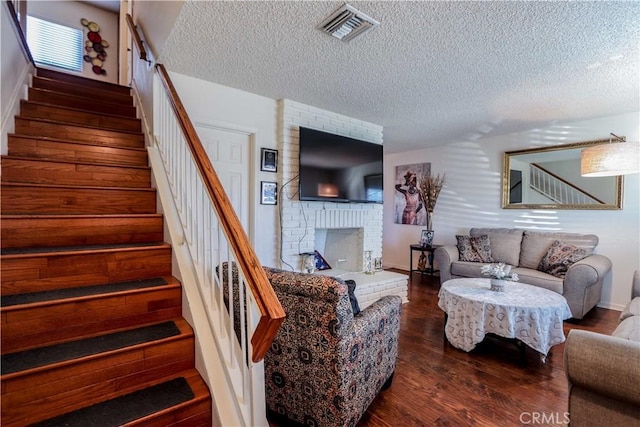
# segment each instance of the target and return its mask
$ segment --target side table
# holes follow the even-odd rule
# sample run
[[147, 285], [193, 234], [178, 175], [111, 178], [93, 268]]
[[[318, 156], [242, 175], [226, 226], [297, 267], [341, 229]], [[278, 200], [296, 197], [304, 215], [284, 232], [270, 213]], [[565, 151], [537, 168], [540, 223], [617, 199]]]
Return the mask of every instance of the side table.
[[[437, 248], [443, 246], [441, 245], [423, 246], [419, 244], [410, 244], [410, 275], [415, 271], [421, 272], [421, 278], [423, 273], [429, 273], [432, 277], [434, 273], [439, 271], [434, 268], [433, 264], [434, 252]], [[427, 253], [428, 267], [423, 270], [418, 269], [414, 270], [413, 267], [413, 252], [418, 250], [421, 254]]]

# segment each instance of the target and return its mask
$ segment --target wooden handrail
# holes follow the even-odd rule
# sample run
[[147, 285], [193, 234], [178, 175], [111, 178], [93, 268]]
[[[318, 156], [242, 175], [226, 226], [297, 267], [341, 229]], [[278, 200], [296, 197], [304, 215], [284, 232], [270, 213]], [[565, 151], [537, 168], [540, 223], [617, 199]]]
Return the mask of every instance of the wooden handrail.
[[18, 32], [22, 47], [28, 57], [29, 61], [33, 64], [34, 68], [36, 66], [35, 62], [31, 53], [24, 33], [21, 26], [14, 6], [12, 0], [5, 0], [7, 5], [13, 22]]
[[285, 317], [285, 313], [249, 241], [230, 201], [226, 194], [220, 181], [215, 172], [193, 125], [175, 89], [165, 68], [162, 64], [156, 64], [155, 68], [168, 95], [172, 108], [175, 113], [195, 162], [202, 177], [204, 186], [210, 197], [231, 246], [236, 254], [242, 254], [236, 260], [244, 274], [247, 282], [252, 291], [261, 314], [255, 333], [251, 338], [253, 348], [252, 361], [257, 362], [263, 359]]
[[564, 184], [585, 195], [596, 201], [601, 204], [606, 204], [605, 202], [569, 182], [538, 164], [536, 163], [531, 163], [531, 167], [532, 166], [538, 169], [560, 181]]
[[139, 52], [140, 58], [141, 60], [148, 61], [147, 57], [147, 53], [140, 35], [137, 30], [137, 26], [134, 24], [133, 19], [131, 15], [127, 13], [126, 16], [126, 20], [131, 33], [133, 37], [135, 43]]

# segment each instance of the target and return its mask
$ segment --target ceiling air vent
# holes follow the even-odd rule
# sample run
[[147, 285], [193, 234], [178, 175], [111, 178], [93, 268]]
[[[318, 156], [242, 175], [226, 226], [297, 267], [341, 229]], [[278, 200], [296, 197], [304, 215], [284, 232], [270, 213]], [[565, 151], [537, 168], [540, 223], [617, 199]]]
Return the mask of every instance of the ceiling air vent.
[[364, 14], [348, 4], [345, 4], [324, 21], [317, 27], [324, 32], [333, 36], [345, 42], [349, 41], [361, 34], [378, 26], [379, 22]]

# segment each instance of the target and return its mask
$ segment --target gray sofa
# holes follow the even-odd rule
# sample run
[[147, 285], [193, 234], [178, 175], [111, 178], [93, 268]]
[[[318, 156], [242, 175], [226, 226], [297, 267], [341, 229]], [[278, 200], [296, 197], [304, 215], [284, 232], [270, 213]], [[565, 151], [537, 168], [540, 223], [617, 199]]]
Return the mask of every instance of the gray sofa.
[[[543, 232], [512, 228], [471, 228], [469, 235], [475, 238], [485, 235], [489, 237], [491, 256], [494, 262], [503, 262], [514, 267], [512, 271], [518, 274], [520, 282], [542, 287], [557, 292], [565, 297], [571, 310], [573, 318], [580, 319], [600, 301], [603, 280], [611, 268], [611, 261], [605, 256], [592, 253], [598, 243], [598, 236], [571, 233]], [[440, 271], [440, 279], [441, 283], [453, 278], [482, 277], [480, 268], [488, 262], [480, 262], [460, 261], [458, 245], [448, 245], [437, 248], [434, 252], [434, 259]], [[586, 250], [590, 255], [572, 264], [563, 277], [554, 276], [538, 269], [542, 260], [556, 239]]]
[[621, 314], [618, 326], [610, 336], [589, 331], [574, 329], [570, 331], [565, 345], [564, 364], [569, 387], [568, 411], [571, 425], [575, 427], [586, 426], [623, 426], [640, 425], [640, 272], [636, 271], [633, 279], [632, 298]]

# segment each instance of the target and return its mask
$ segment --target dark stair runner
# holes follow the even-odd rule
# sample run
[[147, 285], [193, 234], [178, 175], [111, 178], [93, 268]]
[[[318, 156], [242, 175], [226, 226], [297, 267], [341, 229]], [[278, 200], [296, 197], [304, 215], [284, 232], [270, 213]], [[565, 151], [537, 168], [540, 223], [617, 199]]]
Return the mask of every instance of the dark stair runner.
[[97, 404], [34, 424], [35, 426], [50, 427], [71, 426], [84, 427], [92, 426], [101, 427], [119, 426], [126, 423], [187, 401], [195, 397], [185, 378], [180, 377], [175, 379]]
[[1, 370], [2, 375], [18, 372], [68, 360], [97, 354], [143, 343], [179, 335], [180, 331], [174, 322], [166, 322], [149, 326], [65, 343], [3, 355]]
[[162, 286], [169, 283], [163, 278], [155, 278], [153, 279], [139, 280], [98, 285], [61, 289], [39, 292], [21, 294], [2, 296], [0, 299], [0, 306], [5, 307], [18, 305], [60, 300], [88, 296], [112, 293]]

